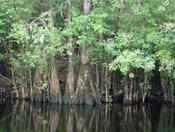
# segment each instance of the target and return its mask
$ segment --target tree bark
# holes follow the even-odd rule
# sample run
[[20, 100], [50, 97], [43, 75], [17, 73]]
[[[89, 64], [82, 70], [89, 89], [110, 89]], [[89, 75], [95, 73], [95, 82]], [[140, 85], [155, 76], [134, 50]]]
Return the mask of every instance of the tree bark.
[[31, 91], [34, 92], [32, 94], [31, 101], [35, 101], [40, 102], [42, 101], [42, 94], [41, 90], [38, 89], [42, 86], [42, 79], [41, 75], [39, 71], [39, 67], [37, 66], [35, 73], [34, 84], [33, 88], [35, 89]]
[[171, 103], [174, 104], [174, 88], [172, 80], [172, 74], [173, 73], [169, 72], [169, 78], [170, 82], [171, 94]]
[[[25, 72], [24, 63], [25, 62], [21, 61], [21, 68], [20, 81], [20, 98], [25, 99], [25, 80], [24, 77], [25, 79], [24, 72]], [[21, 53], [24, 54], [24, 48], [22, 45], [21, 49]]]
[[167, 95], [166, 90], [166, 86], [165, 73], [166, 72], [162, 71], [160, 72], [161, 84], [163, 92], [164, 100], [167, 101]]
[[[59, 79], [57, 74], [58, 72], [57, 73], [56, 62], [55, 55], [52, 55], [50, 59], [51, 59], [50, 71], [50, 75], [48, 75], [49, 77], [50, 91], [50, 95], [49, 100], [51, 103], [55, 103], [62, 104], [61, 91], [59, 83]], [[54, 18], [52, 1], [49, 2], [51, 2], [50, 5], [50, 9], [52, 12], [51, 17], [50, 15], [51, 19], [51, 28], [55, 27], [54, 26]], [[52, 37], [52, 34], [49, 36]], [[53, 45], [52, 43], [49, 45]]]
[[[81, 48], [81, 62], [78, 78], [77, 82], [76, 97], [76, 104], [87, 104], [89, 105], [98, 104], [100, 103], [99, 98], [97, 103], [97, 101], [94, 96], [93, 96], [91, 92], [93, 92], [92, 89], [93, 89], [91, 83], [92, 80], [90, 70], [88, 58], [89, 58], [89, 54], [87, 53], [88, 47], [86, 40], [82, 45]], [[88, 15], [90, 11], [91, 0], [84, 0], [84, 15]], [[86, 32], [86, 29], [83, 31]]]
[[134, 82], [134, 78], [131, 78], [130, 81], [130, 86], [128, 99], [132, 104], [134, 100], [133, 95]]
[[109, 103], [109, 93], [108, 80], [108, 69], [106, 67], [105, 74], [105, 81], [106, 79], [105, 84], [105, 102], [108, 103]]
[[[69, 50], [70, 53], [68, 57], [68, 72], [67, 76], [66, 89], [64, 97], [64, 104], [71, 104], [76, 102], [72, 102], [76, 99], [74, 99], [75, 97], [74, 80], [75, 80], [74, 77], [74, 63], [73, 59], [74, 49], [72, 40], [72, 36], [70, 34], [68, 37], [68, 43], [72, 44], [71, 45], [70, 50], [69, 48], [70, 52]], [[71, 29], [71, 0], [68, 0], [67, 14], [68, 24], [68, 29]]]
[[145, 99], [148, 89], [147, 91], [148, 79], [148, 73], [145, 73], [144, 82], [143, 92], [142, 103], [146, 102], [145, 101]]
[[51, 103], [55, 103], [62, 104], [61, 93], [60, 86], [59, 85], [59, 81], [57, 73], [56, 64], [55, 60], [54, 58], [53, 63], [51, 67], [50, 78], [50, 101]]
[[129, 104], [129, 103], [128, 100], [129, 102], [128, 97], [128, 91], [129, 93], [128, 88], [128, 79], [127, 74], [124, 78], [124, 98], [123, 103], [125, 104]]

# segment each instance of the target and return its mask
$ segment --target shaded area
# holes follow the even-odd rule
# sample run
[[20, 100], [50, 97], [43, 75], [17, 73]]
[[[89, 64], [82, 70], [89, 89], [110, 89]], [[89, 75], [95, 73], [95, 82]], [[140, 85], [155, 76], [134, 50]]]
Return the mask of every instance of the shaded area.
[[10, 98], [11, 98], [12, 92], [12, 87], [10, 83], [9, 84], [8, 80], [4, 79], [0, 76], [0, 103], [5, 103], [6, 100]]
[[34, 104], [26, 102], [21, 102], [17, 101], [16, 103], [12, 104], [8, 103], [0, 104], [0, 131], [7, 132], [41, 132], [100, 132], [149, 132], [171, 132], [175, 131], [175, 112], [174, 108], [166, 105], [156, 104], [147, 104], [143, 106], [139, 105], [131, 106], [125, 106], [120, 104], [116, 104], [112, 106], [106, 105], [96, 107], [84, 106], [66, 105], [60, 106], [62, 105], [38, 104], [36, 103]]

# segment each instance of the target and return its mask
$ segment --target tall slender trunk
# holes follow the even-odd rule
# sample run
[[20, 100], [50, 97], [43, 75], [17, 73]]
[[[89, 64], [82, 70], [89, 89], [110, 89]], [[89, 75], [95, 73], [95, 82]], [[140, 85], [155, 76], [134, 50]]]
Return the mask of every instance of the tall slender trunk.
[[128, 79], [127, 74], [124, 78], [124, 98], [123, 102], [124, 104], [128, 104], [129, 103], [128, 100], [128, 91], [129, 93], [128, 88]]
[[96, 88], [99, 88], [100, 84], [100, 80], [99, 71], [99, 65], [97, 63], [96, 68]]
[[[21, 80], [20, 85], [20, 90], [21, 88], [20, 93], [20, 98], [24, 99], [25, 97], [25, 81], [24, 76], [25, 78], [24, 74], [25, 70], [24, 66], [24, 62], [22, 60], [21, 65], [21, 69], [20, 82]], [[24, 54], [24, 48], [22, 45], [21, 49], [21, 53]]]
[[111, 74], [113, 74], [111, 80], [112, 80], [111, 84], [112, 82], [111, 86], [112, 90], [111, 94], [113, 95], [117, 95], [119, 93], [115, 92], [117, 90], [115, 80], [116, 75], [115, 77], [116, 73], [116, 71], [115, 71]]
[[138, 100], [138, 95], [137, 91], [138, 93], [137, 86], [136, 78], [134, 78], [133, 82], [134, 80], [133, 85], [134, 85], [133, 88], [133, 96], [135, 103], [138, 102], [137, 98]]
[[[73, 59], [74, 49], [72, 40], [72, 36], [70, 34], [68, 37], [68, 43], [72, 44], [71, 45], [70, 50], [69, 48], [70, 52], [69, 50], [70, 53], [68, 57], [68, 72], [67, 76], [66, 89], [64, 97], [64, 104], [71, 104], [75, 102], [72, 102], [76, 99], [74, 99], [75, 97], [74, 82], [75, 78], [74, 80], [74, 66], [73, 62], [74, 63]], [[71, 28], [71, 0], [67, 0], [68, 4], [67, 11], [68, 27], [69, 31]]]
[[109, 87], [108, 82], [108, 68], [106, 68], [105, 73], [105, 80], [106, 78], [105, 87], [105, 102], [108, 103], [109, 103], [109, 89], [108, 85]]
[[20, 98], [24, 99], [25, 97], [25, 86], [24, 73], [24, 63], [22, 61], [21, 68], [21, 75], [20, 80], [21, 78], [20, 88], [21, 88], [20, 93], [20, 95], [21, 93]]
[[[43, 101], [42, 92], [39, 88], [43, 87], [42, 86], [43, 81], [42, 74], [41, 72], [40, 74], [39, 66], [40, 65], [36, 66], [34, 77], [34, 82], [33, 86], [34, 90], [33, 88], [32, 93], [31, 101], [34, 101], [39, 102]], [[40, 4], [39, 2], [40, 6], [40, 14], [42, 14], [45, 10], [45, 0], [40, 0]]]
[[163, 92], [164, 100], [167, 101], [167, 95], [166, 90], [166, 86], [165, 73], [164, 71], [160, 71], [161, 84]]
[[131, 78], [130, 81], [130, 85], [129, 92], [128, 99], [132, 104], [134, 100], [133, 98], [133, 94], [134, 82], [134, 78]]
[[[103, 62], [102, 56], [101, 58], [100, 56], [99, 61], [99, 72], [100, 70], [99, 75], [99, 88], [101, 93], [103, 90], [103, 88], [105, 83], [104, 80], [105, 82], [104, 77], [104, 70], [102, 69], [104, 69], [102, 64]], [[99, 37], [99, 41], [102, 42], [103, 42], [103, 34], [100, 34]], [[103, 57], [102, 47], [100, 47], [100, 51], [101, 57], [102, 55]]]
[[33, 89], [32, 76], [31, 69], [29, 67], [29, 74], [30, 86], [30, 95], [29, 93], [31, 99], [32, 95]]
[[173, 73], [169, 72], [169, 78], [170, 82], [171, 94], [171, 102], [173, 105], [174, 101], [174, 88], [172, 80], [172, 74]]
[[[62, 104], [61, 91], [60, 87], [59, 82], [58, 74], [56, 66], [56, 60], [54, 55], [52, 55], [50, 59], [51, 61], [48, 78], [49, 79], [50, 89], [50, 95], [49, 100], [51, 103], [55, 103]], [[51, 0], [50, 3], [50, 9], [52, 12], [51, 17], [50, 15], [51, 19], [51, 30], [53, 29], [54, 25], [54, 20], [53, 7], [53, 3], [52, 3], [53, 1]], [[52, 34], [49, 36], [52, 37]], [[53, 45], [52, 43], [49, 45]]]
[[142, 99], [142, 103], [146, 102], [145, 101], [145, 98], [147, 94], [148, 90], [147, 88], [148, 82], [148, 73], [145, 72], [144, 82], [143, 91], [142, 97], [143, 95]]

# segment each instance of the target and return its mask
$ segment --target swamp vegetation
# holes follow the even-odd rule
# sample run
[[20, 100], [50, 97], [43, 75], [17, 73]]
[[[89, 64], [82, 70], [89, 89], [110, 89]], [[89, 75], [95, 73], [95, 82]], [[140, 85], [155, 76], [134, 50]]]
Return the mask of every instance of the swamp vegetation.
[[[58, 104], [79, 104], [92, 105], [104, 103], [109, 103], [113, 101], [121, 101], [125, 104], [133, 104], [141, 102], [156, 100], [164, 101], [170, 103], [175, 104], [174, 90], [175, 80], [175, 0], [0, 0], [0, 94], [0, 98], [6, 97], [7, 92], [14, 98], [29, 100], [33, 102], [48, 102]], [[50, 122], [59, 121], [54, 114], [59, 115], [59, 113], [52, 111], [53, 115], [49, 116]], [[76, 114], [73, 116], [77, 118], [80, 116], [80, 121], [84, 119], [80, 115]], [[52, 122], [48, 129], [54, 129]], [[91, 119], [97, 121], [95, 116]], [[98, 111], [96, 115], [101, 116]]]

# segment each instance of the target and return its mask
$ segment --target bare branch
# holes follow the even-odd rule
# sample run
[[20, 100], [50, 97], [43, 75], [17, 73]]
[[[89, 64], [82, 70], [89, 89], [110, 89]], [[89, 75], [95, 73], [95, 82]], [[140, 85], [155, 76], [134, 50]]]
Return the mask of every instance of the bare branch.
[[12, 84], [14, 85], [13, 81], [12, 81], [6, 77], [1, 74], [0, 73], [0, 77], [4, 78], [6, 80]]

